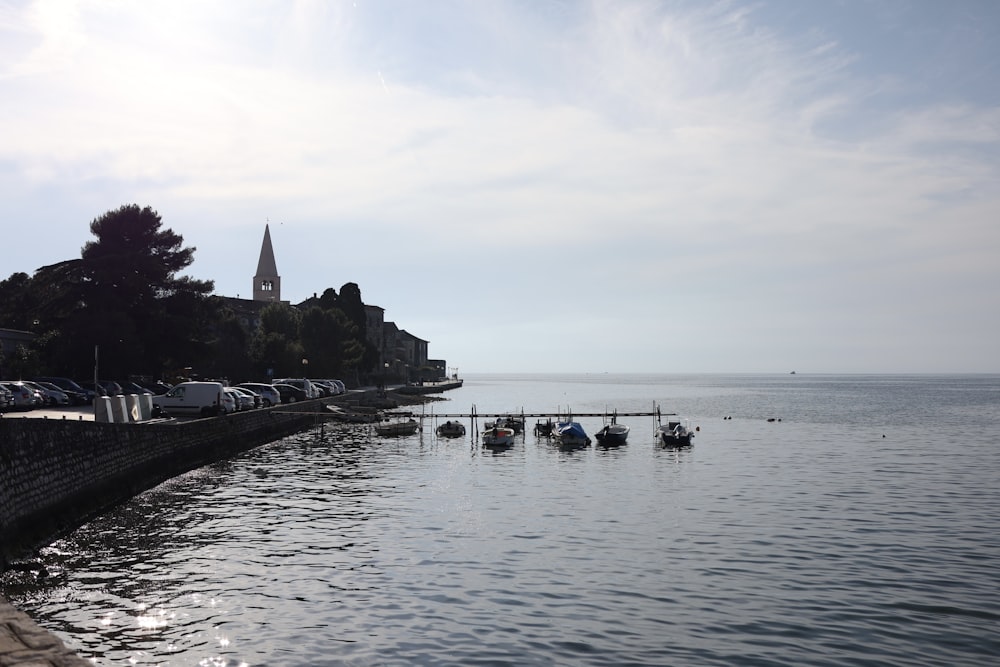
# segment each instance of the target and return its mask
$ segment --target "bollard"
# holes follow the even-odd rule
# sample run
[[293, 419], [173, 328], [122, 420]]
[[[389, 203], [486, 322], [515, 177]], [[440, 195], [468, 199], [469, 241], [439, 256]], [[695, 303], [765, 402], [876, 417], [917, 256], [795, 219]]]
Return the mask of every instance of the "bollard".
[[126, 409], [126, 402], [124, 396], [117, 395], [110, 398], [112, 417], [112, 421], [116, 423], [126, 423], [129, 421]]
[[94, 399], [95, 409], [95, 421], [100, 422], [113, 422], [113, 417], [111, 405], [111, 401], [109, 397], [100, 396]]
[[126, 413], [126, 421], [131, 422], [136, 422], [140, 420], [139, 411], [138, 396], [134, 394], [125, 395]]
[[139, 419], [142, 421], [149, 421], [152, 417], [153, 404], [152, 401], [152, 395], [148, 394], [143, 394], [138, 396]]

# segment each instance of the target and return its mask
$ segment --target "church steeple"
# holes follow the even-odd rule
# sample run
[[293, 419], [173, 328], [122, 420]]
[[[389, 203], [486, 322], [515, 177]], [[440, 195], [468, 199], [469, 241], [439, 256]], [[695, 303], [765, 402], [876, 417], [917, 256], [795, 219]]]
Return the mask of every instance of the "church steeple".
[[269, 230], [269, 225], [266, 225], [262, 246], [253, 285], [253, 300], [280, 302], [280, 277], [277, 271]]

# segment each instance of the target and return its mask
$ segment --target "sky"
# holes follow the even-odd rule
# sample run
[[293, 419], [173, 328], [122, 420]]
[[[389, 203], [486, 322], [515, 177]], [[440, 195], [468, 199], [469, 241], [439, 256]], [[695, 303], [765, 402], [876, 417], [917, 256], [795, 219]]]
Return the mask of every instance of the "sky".
[[479, 0], [228, 1], [0, 0], [0, 279], [79, 256], [92, 220], [125, 204], [150, 205], [195, 254], [187, 275], [212, 280], [219, 295], [249, 298], [266, 224], [270, 229], [284, 299], [295, 303], [351, 281], [399, 327], [429, 342], [429, 354], [460, 372], [957, 373], [1000, 372], [1000, 3], [990, 0], [691, 1]]

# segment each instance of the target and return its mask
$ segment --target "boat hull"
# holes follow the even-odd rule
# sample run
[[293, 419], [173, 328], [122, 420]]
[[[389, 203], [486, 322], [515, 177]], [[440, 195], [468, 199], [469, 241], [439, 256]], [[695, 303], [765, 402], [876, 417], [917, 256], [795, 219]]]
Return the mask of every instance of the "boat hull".
[[466, 432], [465, 426], [457, 422], [450, 422], [450, 421], [438, 426], [436, 431], [439, 436], [452, 438], [465, 436]]
[[410, 420], [406, 422], [396, 422], [384, 424], [375, 424], [375, 430], [378, 435], [390, 437], [416, 434], [419, 424], [414, 420]]
[[691, 431], [684, 429], [679, 430], [662, 427], [657, 431], [657, 437], [661, 445], [665, 447], [684, 447], [691, 446], [694, 435]]
[[600, 445], [607, 446], [619, 446], [625, 444], [630, 430], [627, 426], [621, 425], [607, 425], [595, 434], [595, 438]]
[[514, 438], [515, 434], [513, 429], [502, 427], [493, 427], [483, 433], [483, 446], [490, 448], [503, 448], [512, 446], [514, 443]]

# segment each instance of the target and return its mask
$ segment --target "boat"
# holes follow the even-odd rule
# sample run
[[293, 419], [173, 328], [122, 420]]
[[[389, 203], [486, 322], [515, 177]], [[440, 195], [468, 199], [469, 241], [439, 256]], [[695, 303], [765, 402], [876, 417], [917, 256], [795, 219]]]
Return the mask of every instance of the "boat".
[[554, 424], [550, 418], [548, 418], [544, 421], [538, 420], [534, 427], [534, 434], [538, 437], [551, 437], [553, 433]]
[[411, 418], [405, 421], [396, 421], [381, 423], [376, 423], [374, 427], [377, 433], [382, 436], [394, 436], [411, 435], [417, 432], [419, 424], [415, 419]]
[[556, 422], [552, 432], [554, 440], [559, 444], [566, 447], [582, 447], [589, 446], [592, 442], [579, 422], [571, 421]]
[[515, 433], [513, 429], [495, 424], [491, 427], [483, 432], [483, 445], [487, 447], [501, 448], [513, 446], [514, 442]]
[[464, 425], [457, 421], [449, 421], [439, 425], [436, 430], [437, 435], [444, 437], [460, 437], [466, 435], [466, 430]]
[[665, 424], [660, 422], [660, 416], [658, 412], [658, 425], [655, 432], [655, 436], [660, 443], [666, 447], [682, 447], [691, 446], [695, 433], [690, 428], [688, 420], [680, 418], [675, 414], [669, 414], [665, 415], [667, 419]]
[[524, 418], [513, 415], [507, 415], [497, 420], [497, 424], [504, 427], [512, 429], [517, 434], [523, 433], [524, 427]]
[[629, 426], [622, 424], [617, 424], [616, 415], [612, 417], [611, 422], [604, 425], [599, 431], [595, 433], [595, 438], [600, 445], [609, 446], [616, 446], [625, 444], [630, 430]]

